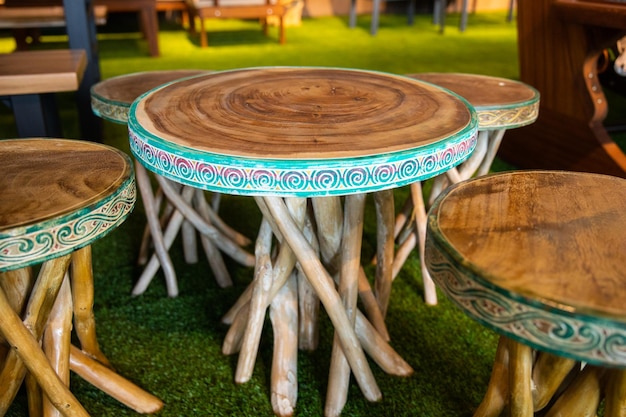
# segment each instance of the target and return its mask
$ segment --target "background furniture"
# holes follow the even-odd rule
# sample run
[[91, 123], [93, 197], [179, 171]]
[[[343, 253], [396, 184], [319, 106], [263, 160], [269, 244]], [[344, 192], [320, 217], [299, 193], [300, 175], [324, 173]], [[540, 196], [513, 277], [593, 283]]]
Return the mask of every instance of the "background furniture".
[[438, 198], [428, 215], [428, 234], [426, 242], [426, 264], [433, 278], [442, 290], [468, 315], [501, 335], [488, 391], [474, 416], [498, 416], [506, 407], [512, 416], [530, 416], [546, 407], [547, 416], [594, 416], [604, 395], [604, 416], [621, 416], [626, 398], [626, 356], [622, 345], [626, 335], [626, 311], [623, 300], [626, 295], [623, 254], [626, 247], [624, 202], [626, 198], [626, 180], [605, 175], [556, 171], [519, 171], [482, 177], [451, 186]]
[[[90, 142], [46, 138], [44, 139], [0, 140], [0, 159], [4, 172], [0, 179], [0, 276], [0, 333], [11, 349], [0, 348], [2, 367], [0, 374], [0, 414], [4, 414], [25, 378], [29, 396], [30, 415], [47, 415], [56, 408], [63, 416], [89, 416], [68, 389], [70, 369], [92, 384], [138, 412], [149, 413], [158, 411], [163, 405], [161, 401], [115, 373], [98, 345], [93, 312], [93, 278], [91, 266], [91, 243], [107, 234], [125, 220], [135, 204], [135, 184], [129, 157], [122, 152], [106, 146]], [[75, 328], [80, 347], [75, 347], [71, 342], [71, 328]], [[30, 267], [43, 264], [35, 281]], [[33, 378], [27, 377], [27, 370]]]
[[532, 87], [520, 82], [497, 77], [473, 74], [453, 73], [420, 73], [407, 76], [429, 82], [452, 91], [465, 99], [473, 106], [477, 113], [479, 134], [476, 148], [468, 160], [462, 163], [458, 168], [454, 167], [444, 174], [437, 176], [425, 191], [420, 182], [411, 184], [411, 193], [397, 219], [395, 233], [399, 246], [394, 260], [393, 277], [397, 275], [410, 253], [417, 244], [420, 255], [422, 276], [424, 283], [425, 301], [429, 304], [437, 304], [437, 295], [424, 261], [424, 245], [426, 234], [426, 213], [436, 197], [450, 184], [465, 180], [475, 175], [480, 176], [488, 173], [506, 131], [534, 123], [538, 116], [539, 106], [539, 93]]
[[86, 54], [84, 50], [51, 50], [49, 51], [24, 51], [7, 54], [0, 54], [0, 96], [4, 96], [13, 112], [17, 127], [18, 135], [22, 137], [35, 136], [61, 136], [62, 131], [55, 100], [54, 93], [79, 90], [87, 64]]
[[[274, 335], [274, 356], [272, 362], [271, 402], [276, 415], [292, 415], [297, 397], [297, 347], [309, 350], [317, 346], [316, 326], [320, 301], [334, 325], [335, 334], [325, 415], [340, 415], [346, 400], [351, 371], [368, 401], [378, 401], [382, 396], [364, 354], [365, 350], [384, 371], [394, 375], [410, 375], [413, 369], [390, 347], [384, 321], [391, 281], [394, 209], [392, 188], [431, 177], [467, 159], [475, 145], [477, 124], [473, 110], [457, 97], [433, 85], [390, 74], [344, 69], [281, 67], [224, 71], [177, 81], [149, 92], [131, 106], [129, 123], [131, 153], [150, 170], [176, 182], [221, 193], [253, 196], [264, 217], [255, 246], [256, 262], [254, 280], [224, 318], [230, 327], [222, 348], [227, 355], [239, 352], [235, 381], [243, 384], [251, 378], [268, 308]], [[361, 241], [365, 194], [373, 192], [378, 220], [376, 285], [373, 293], [360, 263]], [[359, 294], [365, 305], [365, 315], [356, 307]], [[273, 235], [279, 246], [273, 250]], [[344, 207], [339, 196], [346, 196]]]
[[604, 173], [617, 176], [626, 177], [626, 155], [611, 138], [602, 124], [608, 110], [606, 98], [598, 78], [598, 60], [604, 49], [614, 45], [617, 40], [626, 34], [626, 4], [622, 2], [570, 0], [539, 0], [519, 3], [518, 8], [518, 41], [521, 80], [537, 88], [542, 95], [539, 119], [532, 125], [511, 133], [501, 149], [500, 156], [505, 160], [521, 168], [543, 168]]
[[[213, 238], [202, 234], [201, 240], [215, 279], [221, 287], [232, 286], [232, 281], [221, 255], [212, 240], [225, 236], [240, 246], [245, 246], [250, 243], [249, 239], [230, 228], [217, 215], [219, 200], [215, 199], [212, 208], [207, 204], [203, 190], [191, 188], [176, 190], [175, 202], [182, 208], [176, 210], [176, 204], [166, 197], [162, 188], [158, 186], [157, 195], [153, 194], [151, 182], [145, 169], [141, 164], [135, 163], [137, 181], [144, 205], [148, 225], [139, 255], [139, 264], [147, 265], [133, 289], [133, 295], [140, 295], [145, 291], [159, 268], [162, 268], [170, 297], [178, 296], [178, 287], [175, 270], [167, 252], [181, 227], [183, 231], [183, 244], [185, 251], [185, 258], [188, 263], [197, 263], [196, 238], [196, 230], [189, 221], [184, 221], [186, 215], [199, 213], [204, 223], [198, 230], [208, 232]], [[129, 74], [103, 80], [92, 87], [92, 108], [95, 114], [109, 121], [126, 124], [131, 103], [142, 94], [169, 82], [211, 72], [202, 70], [172, 70], [168, 71], [151, 71]], [[254, 257], [241, 250], [229, 252], [245, 266], [254, 266]], [[148, 248], [152, 242], [156, 253], [149, 257]], [[168, 190], [177, 188], [172, 184]], [[166, 226], [166, 231], [161, 229]]]
[[267, 17], [272, 16], [278, 18], [279, 26], [279, 43], [283, 45], [286, 41], [284, 23], [284, 16], [286, 12], [286, 6], [276, 0], [187, 0], [189, 6], [191, 30], [195, 33], [196, 25], [196, 17], [200, 24], [200, 43], [202, 47], [208, 46], [208, 39], [205, 24], [205, 19], [214, 18], [259, 19], [262, 21], [263, 31], [267, 36], [268, 30]]

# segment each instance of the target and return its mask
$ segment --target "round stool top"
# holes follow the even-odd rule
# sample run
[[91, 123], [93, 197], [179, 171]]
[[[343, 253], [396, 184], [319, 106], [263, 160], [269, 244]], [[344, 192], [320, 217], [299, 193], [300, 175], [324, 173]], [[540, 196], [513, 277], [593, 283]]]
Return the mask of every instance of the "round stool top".
[[135, 202], [135, 184], [129, 156], [118, 150], [101, 144], [85, 141], [43, 138], [4, 140], [0, 141], [0, 166], [4, 167], [0, 181], [0, 271], [19, 268], [64, 255], [76, 249], [87, 245], [119, 225], [131, 211]]
[[214, 191], [236, 194], [297, 196], [336, 195], [373, 191], [399, 186], [444, 172], [467, 158], [475, 146], [477, 122], [474, 110], [460, 97], [441, 88], [406, 77], [370, 71], [305, 67], [268, 67], [219, 72], [178, 81], [151, 91], [132, 103], [129, 119], [131, 151], [144, 165], [158, 174], [186, 184]]
[[536, 89], [522, 82], [492, 76], [458, 73], [418, 73], [409, 75], [410, 77], [432, 83], [450, 90], [463, 97], [475, 108], [479, 119], [479, 130], [507, 129], [524, 126], [535, 122], [538, 116], [540, 94]]
[[522, 171], [487, 176], [453, 185], [438, 198], [429, 213], [426, 249], [427, 266], [436, 283], [465, 311], [484, 324], [514, 339], [540, 349], [596, 364], [626, 366], [626, 237], [626, 180], [603, 175], [555, 171]]
[[122, 124], [126, 124], [128, 119], [128, 113], [131, 103], [142, 94], [152, 89], [167, 83], [183, 78], [209, 73], [211, 71], [199, 70], [164, 70], [160, 71], [151, 71], [132, 73], [110, 78], [99, 82], [92, 86], [90, 91], [92, 111], [98, 116], [106, 120]]

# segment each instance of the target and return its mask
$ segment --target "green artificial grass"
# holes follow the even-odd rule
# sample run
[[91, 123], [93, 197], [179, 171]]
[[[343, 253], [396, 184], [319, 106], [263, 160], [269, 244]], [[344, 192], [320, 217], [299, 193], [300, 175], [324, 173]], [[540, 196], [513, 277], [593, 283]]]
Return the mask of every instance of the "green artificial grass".
[[[103, 350], [119, 373], [162, 399], [166, 404], [158, 416], [272, 416], [269, 388], [272, 351], [271, 327], [266, 324], [252, 380], [242, 385], [233, 383], [237, 357], [221, 355], [221, 344], [228, 329], [219, 320], [250, 281], [253, 271], [225, 258], [235, 284], [232, 288], [219, 289], [201, 252], [197, 264], [189, 265], [184, 262], [180, 241], [175, 242], [171, 252], [181, 293], [176, 299], [167, 297], [162, 273], [157, 274], [145, 294], [134, 298], [129, 294], [141, 270], [135, 263], [145, 220], [140, 200], [130, 218], [119, 228], [93, 245], [95, 284], [95, 309], [98, 337]], [[287, 28], [287, 44], [278, 45], [276, 28], [271, 28], [269, 37], [264, 37], [257, 22], [222, 20], [210, 21], [209, 48], [200, 49], [198, 40], [173, 23], [162, 21], [160, 34], [161, 58], [148, 58], [146, 43], [133, 32], [133, 22], [122, 21], [123, 32], [111, 27], [101, 28], [99, 43], [102, 78], [139, 71], [186, 68], [222, 69], [273, 65], [307, 65], [360, 68], [400, 73], [435, 71], [468, 72], [518, 78], [515, 24], [505, 22], [505, 12], [471, 14], [466, 33], [458, 32], [458, 15], [450, 15], [445, 35], [440, 35], [430, 16], [418, 15], [414, 26], [407, 26], [405, 15], [383, 15], [377, 36], [369, 36], [369, 16], [359, 16], [358, 28], [348, 29], [346, 17], [304, 19], [301, 26]], [[387, 321], [393, 347], [416, 371], [407, 378], [389, 376], [371, 363], [384, 400], [374, 404], [367, 402], [353, 381], [343, 416], [470, 416], [480, 401], [488, 383], [497, 337], [461, 313], [440, 293], [438, 306], [424, 305], [419, 260], [414, 252], [394, 282]], [[295, 416], [319, 416], [323, 414], [333, 332], [327, 317], [322, 317], [320, 345], [315, 352], [300, 352], [298, 363], [298, 401]], [[92, 416], [133, 416], [137, 414], [73, 375], [71, 389]], [[224, 196], [221, 211], [224, 219], [253, 240], [261, 218], [251, 198]], [[59, 101], [66, 137], [79, 137], [72, 94], [60, 94]], [[128, 151], [126, 127], [104, 122], [104, 142]], [[375, 241], [374, 215], [369, 202], [364, 233], [363, 259], [372, 259]], [[4, 109], [0, 113], [1, 138], [15, 137], [11, 113]], [[21, 391], [7, 416], [26, 416], [25, 394]], [[43, 38], [42, 48], [64, 47], [67, 38], [52, 34]], [[0, 52], [11, 52], [15, 44], [6, 32], [0, 38]], [[398, 206], [407, 195], [406, 189], [397, 191]], [[495, 170], [512, 168], [498, 159]]]

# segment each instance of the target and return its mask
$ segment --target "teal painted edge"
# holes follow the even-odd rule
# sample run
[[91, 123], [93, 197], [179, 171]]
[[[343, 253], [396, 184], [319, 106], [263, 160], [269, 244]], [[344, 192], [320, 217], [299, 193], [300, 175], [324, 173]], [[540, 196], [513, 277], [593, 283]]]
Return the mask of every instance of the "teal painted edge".
[[150, 171], [180, 183], [211, 191], [236, 195], [298, 197], [336, 196], [371, 192], [398, 187], [430, 178], [445, 172], [466, 160], [475, 148], [477, 139], [478, 118], [475, 110], [466, 100], [451, 92], [469, 108], [471, 117], [468, 124], [449, 138], [421, 147], [396, 152], [356, 158], [301, 159], [297, 160], [281, 159], [259, 159], [217, 154], [183, 147], [164, 140], [142, 128], [135, 115], [137, 105], [144, 97], [165, 86], [161, 86], [145, 93], [131, 104], [128, 121], [130, 149], [135, 158]]
[[5, 271], [17, 269], [36, 264], [68, 254], [78, 249], [86, 246], [109, 233], [121, 224], [133, 210], [136, 200], [136, 190], [133, 170], [128, 156], [120, 152], [128, 162], [131, 168], [129, 177], [112, 193], [91, 205], [87, 206], [63, 216], [0, 234], [0, 271]]
[[425, 260], [427, 268], [438, 287], [465, 313], [486, 327], [530, 347], [579, 361], [584, 361], [595, 365], [619, 368], [626, 368], [626, 322], [615, 319], [560, 308], [557, 303], [532, 298], [498, 287], [484, 278], [484, 274], [463, 260], [453, 247], [446, 241], [436, 223], [440, 201], [450, 192], [449, 188], [434, 203], [428, 215], [428, 228], [425, 249]]
[[356, 194], [370, 192], [399, 187], [443, 173], [467, 159], [476, 146], [476, 125], [471, 129], [466, 129], [455, 137], [419, 149], [364, 158], [290, 161], [284, 160], [240, 158], [190, 150], [173, 146], [152, 136], [143, 136], [131, 117], [129, 125], [130, 150], [138, 161], [154, 173], [184, 184], [216, 192], [240, 195], [262, 196], [307, 197]]

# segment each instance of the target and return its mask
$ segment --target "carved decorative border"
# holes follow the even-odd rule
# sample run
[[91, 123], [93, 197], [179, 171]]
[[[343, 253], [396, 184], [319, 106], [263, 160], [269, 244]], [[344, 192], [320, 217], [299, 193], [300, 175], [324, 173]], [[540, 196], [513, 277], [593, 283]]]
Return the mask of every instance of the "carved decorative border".
[[20, 268], [38, 263], [67, 254], [79, 248], [83, 247], [100, 238], [123, 222], [132, 210], [136, 200], [136, 192], [134, 176], [132, 176], [120, 186], [117, 191], [93, 206], [86, 207], [62, 218], [53, 219], [21, 231], [23, 233], [3, 237], [0, 241], [0, 271]]
[[475, 107], [478, 117], [480, 130], [507, 129], [525, 126], [534, 123], [538, 117], [539, 111], [539, 99], [530, 104], [522, 106], [495, 108], [485, 108]]
[[225, 156], [182, 149], [175, 151], [157, 139], [147, 139], [134, 132], [132, 122], [129, 131], [131, 153], [147, 168], [158, 174], [184, 184], [216, 192], [244, 195], [266, 195], [308, 197], [330, 195], [342, 195], [369, 192], [398, 187], [435, 176], [446, 171], [467, 159], [476, 146], [476, 129], [468, 129], [454, 138], [425, 147], [403, 152], [361, 158], [317, 160], [258, 160]]
[[442, 291], [459, 307], [470, 316], [482, 324], [521, 343], [528, 345], [534, 348], [596, 365], [622, 367], [626, 367], [626, 323], [606, 318], [591, 316], [569, 311], [512, 293], [484, 282], [468, 268], [464, 268], [429, 234], [426, 243], [426, 263], [433, 279]]

